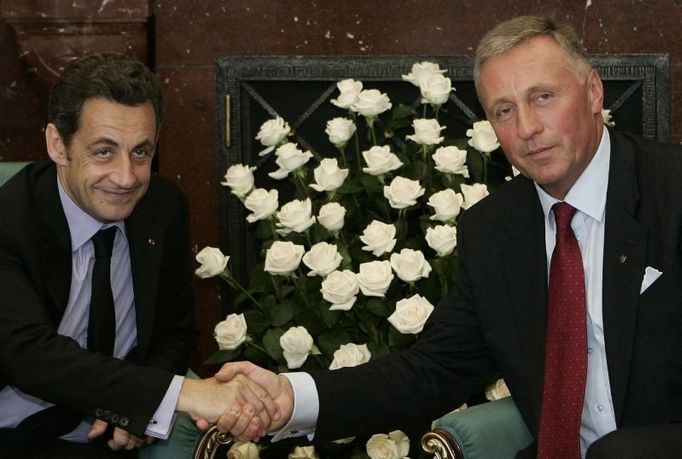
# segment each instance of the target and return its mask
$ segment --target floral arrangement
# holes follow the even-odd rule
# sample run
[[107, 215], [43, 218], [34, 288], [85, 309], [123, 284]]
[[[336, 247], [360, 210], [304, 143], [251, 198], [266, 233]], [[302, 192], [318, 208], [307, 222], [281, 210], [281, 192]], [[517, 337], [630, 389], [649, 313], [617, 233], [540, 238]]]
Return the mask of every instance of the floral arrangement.
[[[340, 114], [326, 123], [329, 151], [322, 154], [301, 150], [287, 121], [279, 117], [264, 121], [255, 137], [263, 146], [260, 156], [271, 155], [269, 178], [292, 182], [295, 196], [281, 204], [278, 189], [259, 188], [255, 183], [253, 165], [237, 164], [228, 168], [223, 183], [249, 212], [246, 219], [262, 243], [262, 258], [254, 266], [245, 287], [230, 274], [229, 259], [219, 248], [206, 247], [197, 254], [199, 278], [219, 276], [240, 294], [236, 299], [238, 310], [216, 325], [215, 336], [219, 350], [208, 362], [215, 363], [246, 358], [275, 371], [351, 367], [413, 344], [439, 299], [453, 286], [456, 269], [456, 238], [458, 216], [485, 196], [513, 172], [501, 153], [490, 123], [484, 120], [470, 123], [465, 137], [446, 139], [447, 126], [441, 125], [440, 117], [448, 112], [454, 88], [436, 63], [415, 63], [403, 79], [417, 88], [415, 105], [394, 107], [388, 95], [350, 78], [337, 83], [338, 93], [331, 101]], [[360, 457], [401, 458], [408, 455], [410, 441], [401, 431], [372, 436]]]

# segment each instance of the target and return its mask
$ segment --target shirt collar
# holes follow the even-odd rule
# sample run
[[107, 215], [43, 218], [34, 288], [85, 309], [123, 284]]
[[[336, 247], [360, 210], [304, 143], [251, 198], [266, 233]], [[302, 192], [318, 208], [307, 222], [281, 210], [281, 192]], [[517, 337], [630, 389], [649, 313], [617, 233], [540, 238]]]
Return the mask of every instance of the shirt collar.
[[[579, 211], [600, 222], [604, 217], [609, 172], [610, 156], [610, 137], [608, 129], [604, 128], [599, 146], [595, 155], [563, 200]], [[536, 188], [546, 220], [552, 207], [558, 200], [547, 193], [535, 182]]]
[[70, 197], [65, 191], [58, 176], [57, 182], [60, 200], [66, 217], [70, 233], [72, 253], [78, 250], [93, 237], [92, 236], [100, 230], [113, 226], [119, 228], [121, 234], [125, 235], [125, 226], [123, 221], [104, 224], [87, 213], [74, 203]]

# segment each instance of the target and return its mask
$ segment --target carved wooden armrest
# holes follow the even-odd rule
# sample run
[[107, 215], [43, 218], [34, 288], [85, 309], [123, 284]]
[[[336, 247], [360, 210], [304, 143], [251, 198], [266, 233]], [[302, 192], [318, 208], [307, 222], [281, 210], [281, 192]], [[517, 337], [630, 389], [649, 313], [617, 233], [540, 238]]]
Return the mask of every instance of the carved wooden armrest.
[[421, 444], [424, 451], [434, 455], [434, 459], [464, 459], [463, 453], [451, 434], [445, 430], [436, 428], [424, 434], [421, 440]]
[[195, 448], [194, 452], [193, 459], [214, 459], [216, 453], [221, 446], [225, 446], [231, 444], [235, 439], [229, 434], [220, 432], [215, 425], [209, 429], [203, 433]]

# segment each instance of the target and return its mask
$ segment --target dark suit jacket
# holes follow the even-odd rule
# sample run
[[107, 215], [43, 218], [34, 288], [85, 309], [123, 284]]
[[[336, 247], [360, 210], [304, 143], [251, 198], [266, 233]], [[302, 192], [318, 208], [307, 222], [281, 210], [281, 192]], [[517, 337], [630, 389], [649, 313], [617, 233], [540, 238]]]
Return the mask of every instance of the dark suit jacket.
[[[439, 303], [415, 346], [405, 352], [395, 353], [363, 366], [313, 374], [321, 400], [316, 439], [327, 440], [362, 433], [374, 433], [423, 424], [457, 407], [480, 390], [498, 373], [504, 378], [531, 432], [537, 437], [542, 396], [547, 294], [547, 268], [543, 215], [537, 193], [531, 181], [519, 176], [462, 214], [458, 230], [459, 267], [455, 292]], [[606, 208], [603, 280], [603, 312], [608, 368], [617, 426], [623, 426], [682, 420], [682, 278], [680, 243], [682, 209], [682, 149], [611, 131], [611, 160]], [[643, 274], [648, 265], [660, 270], [664, 274], [640, 296]]]
[[68, 302], [71, 277], [71, 259], [70, 234], [58, 195], [56, 170], [52, 162], [38, 162], [28, 166], [9, 181], [0, 191], [0, 332], [0, 388], [10, 383], [29, 395], [94, 416], [103, 412], [118, 414], [118, 425], [141, 437], [164, 395], [174, 374], [185, 374], [197, 334], [194, 323], [191, 283], [192, 271], [188, 240], [188, 213], [186, 201], [179, 189], [167, 180], [153, 175], [148, 191], [125, 223], [129, 242], [137, 320], [137, 346], [124, 361], [85, 351], [72, 339], [57, 334], [57, 328]]

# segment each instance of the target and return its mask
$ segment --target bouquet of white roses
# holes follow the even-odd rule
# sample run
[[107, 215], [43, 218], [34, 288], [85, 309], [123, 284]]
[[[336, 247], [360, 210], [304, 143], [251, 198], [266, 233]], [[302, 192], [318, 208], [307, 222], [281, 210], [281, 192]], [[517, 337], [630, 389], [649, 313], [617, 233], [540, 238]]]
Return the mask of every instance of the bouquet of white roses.
[[331, 101], [340, 114], [326, 123], [330, 154], [302, 150], [293, 140], [293, 133], [287, 121], [279, 117], [264, 122], [255, 137], [264, 147], [260, 155], [273, 155], [268, 176], [276, 181], [287, 180], [293, 184], [293, 197], [280, 203], [280, 187], [265, 189], [255, 184], [253, 165], [237, 164], [228, 168], [223, 182], [250, 212], [246, 218], [262, 242], [262, 257], [252, 269], [247, 286], [239, 284], [230, 273], [228, 258], [219, 249], [208, 247], [198, 253], [198, 277], [220, 276], [240, 293], [236, 301], [238, 310], [216, 325], [215, 336], [220, 350], [208, 361], [214, 363], [245, 358], [274, 370], [352, 367], [413, 343], [437, 303], [453, 285], [456, 268], [456, 237], [458, 216], [488, 194], [490, 167], [500, 171], [495, 177], [511, 175], [511, 168], [498, 150], [499, 144], [488, 121], [474, 122], [464, 138], [446, 139], [438, 116], [447, 112], [454, 88], [437, 64], [424, 62], [415, 64], [403, 79], [417, 87], [415, 106], [393, 105], [388, 95], [352, 79], [337, 82], [338, 93]]

